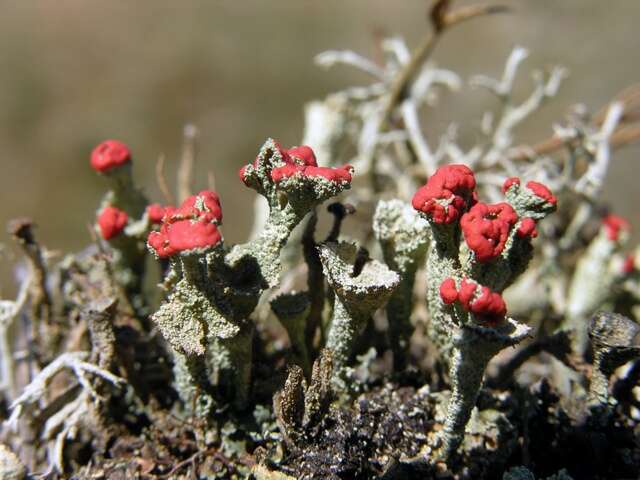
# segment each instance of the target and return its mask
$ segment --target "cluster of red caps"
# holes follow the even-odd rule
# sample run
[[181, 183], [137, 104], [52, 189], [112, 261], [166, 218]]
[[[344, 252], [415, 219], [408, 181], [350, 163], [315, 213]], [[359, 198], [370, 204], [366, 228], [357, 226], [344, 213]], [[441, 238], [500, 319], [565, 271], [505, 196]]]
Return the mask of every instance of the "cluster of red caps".
[[[447, 278], [442, 283], [440, 287], [440, 296], [443, 302], [448, 305], [452, 304], [458, 300], [464, 309], [476, 315], [484, 323], [490, 326], [494, 326], [500, 323], [504, 318], [506, 314], [506, 305], [501, 295], [491, 291], [487, 286], [480, 286], [471, 280], [463, 279], [458, 290], [454, 278]], [[478, 295], [478, 288], [481, 289]]]
[[[434, 224], [450, 224], [459, 221], [467, 245], [475, 254], [477, 260], [481, 262], [491, 261], [499, 256], [503, 251], [512, 227], [519, 223], [516, 233], [520, 238], [532, 238], [537, 236], [535, 219], [529, 218], [519, 218], [514, 209], [507, 203], [487, 204], [478, 201], [475, 190], [476, 184], [474, 174], [466, 165], [448, 165], [440, 168], [431, 176], [426, 184], [417, 191], [412, 200], [413, 207], [426, 214]], [[547, 187], [537, 182], [530, 181], [525, 185], [534, 195], [555, 206], [556, 200]], [[520, 185], [520, 180], [515, 177], [507, 179], [503, 187], [505, 192], [514, 185]]]
[[214, 191], [203, 191], [189, 197], [177, 208], [170, 206], [163, 207], [157, 204], [150, 205], [147, 209], [150, 221], [156, 223], [160, 217], [161, 226], [159, 231], [154, 231], [149, 234], [147, 242], [159, 258], [167, 258], [181, 253], [200, 252], [217, 246], [222, 240], [218, 227], [222, 222], [222, 211], [219, 197]]
[[[352, 174], [353, 168], [349, 165], [345, 165], [341, 167], [319, 167], [313, 150], [308, 146], [299, 146], [285, 149], [276, 143], [276, 147], [286, 165], [274, 168], [271, 172], [271, 179], [274, 183], [278, 183], [288, 178], [298, 175], [305, 177], [312, 178], [322, 177], [327, 180], [338, 183], [350, 183], [352, 179]], [[240, 169], [239, 174], [241, 180], [246, 184], [246, 165]], [[258, 157], [252, 164], [254, 168], [258, 168]]]
[[[448, 165], [439, 168], [416, 193], [411, 202], [415, 209], [424, 213], [433, 224], [448, 225], [458, 222], [467, 245], [479, 262], [488, 262], [497, 258], [502, 254], [513, 228], [517, 228], [514, 234], [523, 239], [537, 237], [536, 224], [534, 218], [520, 218], [512, 206], [505, 202], [494, 204], [479, 202], [475, 191], [476, 181], [472, 170], [464, 165]], [[494, 325], [502, 321], [506, 314], [506, 305], [501, 295], [468, 279], [463, 279], [458, 289], [454, 278], [445, 278], [440, 287], [440, 296], [443, 302], [448, 305], [459, 302], [464, 309], [472, 313], [486, 324]], [[527, 182], [526, 187], [530, 193], [547, 203], [555, 205], [557, 200], [546, 186], [536, 182]], [[515, 185], [520, 186], [520, 180], [515, 177], [505, 180], [502, 192], [506, 192]]]

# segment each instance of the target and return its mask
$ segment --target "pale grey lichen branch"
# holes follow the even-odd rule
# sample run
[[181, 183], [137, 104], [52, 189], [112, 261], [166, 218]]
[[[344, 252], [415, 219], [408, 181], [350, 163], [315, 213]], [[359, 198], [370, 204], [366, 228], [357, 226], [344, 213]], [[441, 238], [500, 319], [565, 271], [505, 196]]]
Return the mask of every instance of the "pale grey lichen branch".
[[411, 88], [409, 96], [415, 100], [419, 105], [424, 102], [432, 103], [433, 99], [429, 97], [435, 94], [432, 87], [443, 87], [452, 92], [460, 90], [462, 83], [461, 78], [454, 72], [450, 70], [439, 68], [433, 64], [427, 63], [422, 69], [415, 80]]
[[430, 65], [425, 65], [416, 79], [407, 97], [402, 103], [400, 109], [407, 133], [411, 144], [419, 161], [424, 168], [426, 175], [432, 175], [437, 167], [438, 159], [430, 147], [420, 124], [418, 107], [423, 102], [428, 100], [428, 96], [432, 91], [433, 86], [439, 85], [444, 86], [452, 91], [459, 90], [461, 83], [460, 79], [454, 72], [436, 68]]
[[330, 68], [338, 64], [343, 64], [352, 66], [380, 80], [385, 80], [385, 73], [383, 69], [371, 61], [360, 55], [350, 50], [335, 51], [326, 51], [319, 54], [314, 58], [314, 62], [318, 65], [324, 68]]
[[593, 160], [586, 172], [578, 181], [575, 187], [576, 191], [591, 195], [596, 195], [601, 191], [608, 169], [610, 158], [610, 141], [611, 137], [619, 123], [625, 108], [621, 102], [614, 102], [609, 107], [605, 119], [599, 132], [588, 139], [593, 143], [594, 155]]
[[515, 47], [507, 61], [502, 78], [498, 80], [482, 75], [477, 75], [471, 78], [469, 83], [473, 86], [486, 88], [497, 96], [504, 105], [491, 135], [491, 146], [481, 160], [482, 166], [491, 166], [504, 160], [505, 152], [513, 143], [512, 132], [520, 123], [541, 107], [545, 100], [555, 96], [563, 80], [567, 75], [566, 69], [559, 67], [554, 67], [545, 80], [542, 72], [534, 72], [533, 76], [535, 85], [534, 89], [525, 101], [518, 105], [514, 104], [512, 96], [514, 83], [517, 71], [522, 61], [528, 56], [528, 52], [522, 47]]
[[10, 408], [12, 412], [7, 422], [10, 427], [15, 430], [18, 422], [22, 416], [31, 414], [39, 407], [39, 403], [46, 398], [49, 384], [58, 373], [66, 369], [72, 372], [78, 382], [94, 399], [98, 399], [99, 395], [91, 384], [88, 374], [101, 378], [119, 389], [126, 384], [125, 380], [86, 361], [89, 357], [89, 352], [68, 352], [61, 355], [43, 369], [25, 388], [22, 394], [12, 402]]
[[381, 42], [381, 46], [384, 52], [387, 54], [388, 68], [397, 71], [411, 60], [411, 53], [406, 43], [402, 37], [398, 36], [394, 36], [385, 39]]
[[[412, 55], [404, 41], [399, 37], [384, 39], [381, 44], [384, 55], [384, 64], [380, 67], [352, 52], [327, 52], [318, 57], [323, 65], [330, 66], [338, 62], [346, 62], [360, 69], [376, 75], [375, 70], [383, 81], [366, 87], [349, 88], [331, 96], [324, 102], [327, 106], [331, 104], [336, 105], [335, 99], [339, 97], [345, 100], [339, 108], [341, 125], [337, 129], [330, 116], [323, 115], [307, 116], [307, 124], [314, 124], [313, 131], [320, 131], [320, 121], [326, 122], [324, 132], [331, 132], [334, 153], [336, 144], [344, 144], [345, 139], [353, 136], [353, 143], [356, 147], [356, 157], [350, 160], [357, 168], [361, 175], [367, 175], [375, 191], [380, 191], [382, 177], [394, 180], [403, 177], [410, 179], [414, 176], [405, 172], [399, 176], [391, 172], [383, 164], [385, 147], [408, 142], [417, 160], [423, 167], [423, 173], [430, 174], [434, 171], [438, 163], [421, 128], [419, 118], [419, 108], [426, 103], [433, 103], [436, 97], [436, 86], [442, 86], [450, 90], [457, 90], [461, 83], [459, 78], [454, 72], [419, 62], [398, 110], [402, 117], [407, 138], [391, 143], [384, 133], [393, 126], [386, 124], [384, 107], [387, 103], [392, 86], [398, 76], [402, 75], [408, 64], [412, 59]], [[408, 181], [398, 181], [398, 192], [404, 195]], [[364, 189], [358, 189], [353, 196], [366, 201]], [[313, 108], [314, 112], [320, 112], [316, 101]], [[370, 64], [376, 65], [374, 70]], [[409, 164], [414, 161], [411, 157]]]
[[411, 99], [407, 99], [402, 103], [401, 108], [402, 115], [409, 138], [419, 161], [423, 166], [427, 175], [431, 175], [437, 169], [437, 164], [433, 153], [427, 142], [422, 130], [419, 120], [418, 111], [416, 105]]
[[511, 94], [518, 69], [520, 65], [529, 55], [529, 51], [521, 46], [515, 46], [508, 58], [506, 62], [503, 74], [500, 80], [481, 74], [472, 76], [469, 82], [472, 87], [482, 87], [491, 91], [497, 96], [505, 99]]
[[192, 124], [186, 124], [183, 129], [183, 143], [179, 166], [177, 172], [177, 189], [176, 187], [178, 201], [181, 202], [193, 193], [193, 175], [196, 157], [198, 130], [196, 126]]
[[568, 288], [564, 327], [573, 331], [573, 348], [579, 354], [583, 354], [586, 350], [588, 338], [588, 319], [599, 308], [613, 295], [615, 285], [623, 280], [624, 273], [616, 255], [626, 243], [628, 239], [628, 232], [622, 230], [618, 232], [616, 238], [611, 237], [610, 227], [605, 224], [600, 229], [583, 254], [578, 260]]
[[21, 283], [18, 294], [15, 301], [4, 300], [0, 300], [0, 386], [5, 392], [8, 398], [13, 401], [17, 394], [15, 375], [14, 360], [13, 350], [9, 339], [12, 326], [18, 316], [25, 306], [28, 298], [29, 288], [31, 281], [29, 274]]
[[64, 463], [64, 449], [67, 439], [74, 437], [85, 419], [91, 415], [90, 405], [91, 401], [91, 395], [86, 391], [82, 391], [75, 399], [63, 407], [46, 421], [41, 436], [42, 440], [47, 442], [47, 455], [49, 462], [50, 473], [56, 472], [61, 474], [65, 472]]
[[18, 456], [13, 453], [5, 444], [0, 444], [0, 478], [7, 480], [24, 480], [27, 476], [27, 470], [25, 466], [21, 461]]
[[313, 101], [306, 104], [304, 111], [304, 128], [302, 144], [310, 146], [314, 151], [319, 164], [328, 165], [335, 165], [336, 160], [340, 157], [340, 151], [346, 142], [347, 131], [350, 123], [347, 110], [349, 102], [342, 94], [329, 95], [325, 101]]
[[[116, 390], [124, 389], [128, 382], [109, 371], [88, 361], [91, 354], [87, 352], [68, 352], [61, 355], [39, 372], [35, 378], [25, 387], [23, 392], [10, 406], [11, 414], [6, 423], [10, 429], [17, 431], [19, 422], [23, 420], [35, 428], [40, 440], [48, 444], [47, 451], [51, 471], [64, 473], [64, 446], [67, 438], [73, 437], [82, 426], [93, 428], [102, 421], [100, 409], [102, 404], [106, 401], [107, 387]], [[70, 371], [77, 382], [52, 399], [50, 397], [50, 387], [53, 380], [64, 370]]]

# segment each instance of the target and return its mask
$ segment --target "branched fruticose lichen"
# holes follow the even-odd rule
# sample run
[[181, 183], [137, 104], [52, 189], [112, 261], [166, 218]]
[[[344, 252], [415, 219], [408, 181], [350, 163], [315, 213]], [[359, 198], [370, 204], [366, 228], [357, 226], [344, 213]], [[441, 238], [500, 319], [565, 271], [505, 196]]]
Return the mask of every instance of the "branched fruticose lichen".
[[[295, 226], [316, 206], [350, 186], [352, 169], [348, 166], [338, 168], [318, 167], [312, 150], [304, 146], [283, 150], [274, 140], [268, 140], [253, 163], [240, 169], [240, 179], [267, 199], [270, 210], [263, 232], [250, 242], [225, 249], [219, 227], [223, 221], [219, 197], [214, 192], [204, 191], [186, 199], [179, 208], [165, 208], [160, 230], [149, 233], [148, 246], [157, 257], [171, 259], [171, 269], [180, 280], [174, 286], [167, 300], [153, 317], [176, 356], [176, 384], [186, 405], [199, 405], [199, 412], [211, 412], [217, 402], [231, 400], [240, 409], [246, 405], [251, 384], [253, 324], [249, 317], [256, 306], [263, 291], [278, 284], [280, 273], [280, 253]], [[289, 307], [298, 305], [285, 296], [273, 301], [274, 310], [289, 331], [291, 340], [298, 352], [298, 359], [308, 372], [310, 365], [305, 346], [304, 333], [305, 307], [296, 313]]]
[[[0, 432], [14, 451], [42, 470], [88, 477], [145, 475], [244, 478], [252, 472], [256, 478], [496, 478], [520, 461], [537, 470], [513, 469], [504, 477], [529, 478], [558, 471], [576, 449], [578, 462], [587, 462], [574, 438], [609, 438], [588, 446], [610, 462], [595, 475], [636, 467], [639, 450], [632, 434], [617, 435], [638, 420], [633, 388], [640, 374], [638, 324], [626, 316], [639, 316], [640, 282], [637, 253], [624, 254], [630, 224], [604, 211], [600, 193], [616, 137], [628, 138], [638, 95], [626, 91], [593, 117], [576, 111], [548, 140], [526, 148], [516, 148], [516, 127], [555, 95], [566, 72], [560, 68], [535, 73], [532, 92], [519, 104], [514, 97], [517, 70], [529, 53], [515, 46], [499, 79], [474, 75], [469, 84], [487, 89], [501, 101], [496, 116], [484, 115], [476, 145], [459, 145], [454, 124], [435, 143], [421, 131], [419, 109], [463, 85], [455, 72], [425, 62], [441, 34], [460, 21], [501, 10], [490, 4], [452, 8], [453, 1], [436, 0], [429, 16], [435, 29], [413, 53], [401, 38], [384, 39], [375, 63], [353, 52], [327, 52], [317, 58], [322, 65], [350, 64], [374, 78], [370, 85], [343, 90], [307, 107], [304, 145], [285, 149], [269, 138], [253, 161], [239, 170], [240, 181], [258, 194], [259, 206], [249, 242], [231, 245], [222, 238], [222, 202], [211, 186], [192, 195], [193, 127], [188, 128], [176, 195], [169, 193], [159, 164], [158, 181], [169, 205], [150, 204], [132, 180], [132, 153], [124, 143], [110, 139], [95, 147], [89, 163], [109, 187], [94, 218], [96, 245], [59, 262], [33, 239], [28, 220], [13, 221], [9, 230], [24, 250], [29, 269], [17, 269], [21, 291], [15, 301], [0, 301], [1, 390], [12, 411], [7, 426], [21, 430], [20, 438]], [[488, 387], [518, 386], [511, 390], [481, 389], [488, 363], [502, 350], [534, 334], [538, 336], [511, 357], [505, 355]], [[570, 375], [556, 372], [557, 362], [525, 362], [545, 351], [573, 370], [571, 398], [562, 389]], [[335, 221], [323, 238], [322, 203], [344, 192], [346, 197], [328, 205]], [[146, 287], [159, 279], [163, 298], [158, 302]], [[157, 258], [160, 269], [144, 269], [149, 251]], [[88, 466], [77, 468], [89, 446], [93, 451]], [[526, 319], [531, 328], [509, 317]]]
[[440, 454], [448, 460], [463, 440], [465, 426], [470, 418], [488, 361], [505, 347], [519, 343], [528, 335], [530, 328], [506, 317], [507, 308], [500, 294], [525, 268], [531, 256], [531, 240], [536, 234], [535, 223], [555, 209], [557, 201], [545, 185], [530, 181], [522, 188], [518, 178], [506, 179], [503, 188], [508, 202], [493, 204], [479, 203], [475, 190], [476, 182], [472, 171], [464, 165], [450, 165], [438, 169], [425, 185], [414, 195], [412, 203], [431, 225], [431, 247], [427, 262], [428, 299], [430, 314], [430, 330], [434, 342], [440, 349], [446, 363], [450, 364], [450, 380], [453, 386], [446, 421], [442, 433]]

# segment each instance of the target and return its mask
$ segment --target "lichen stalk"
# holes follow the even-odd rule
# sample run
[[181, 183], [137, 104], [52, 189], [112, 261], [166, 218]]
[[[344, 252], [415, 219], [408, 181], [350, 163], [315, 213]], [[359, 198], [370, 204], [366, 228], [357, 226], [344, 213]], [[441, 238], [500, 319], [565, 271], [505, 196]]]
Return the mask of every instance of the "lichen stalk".
[[375, 260], [363, 261], [363, 257], [354, 243], [344, 242], [337, 243], [330, 242], [319, 245], [319, 251], [325, 276], [335, 295], [332, 317], [327, 336], [327, 348], [332, 351], [334, 366], [334, 380], [338, 388], [345, 388], [350, 374], [349, 365], [356, 341], [362, 332], [372, 314], [386, 303], [394, 289], [398, 286], [400, 279], [397, 273], [391, 270], [384, 264]]
[[174, 363], [173, 367], [174, 377], [174, 386], [182, 401], [187, 412], [206, 418], [210, 417], [214, 410], [217, 404], [210, 381], [210, 376], [205, 361], [204, 356], [186, 355], [173, 349], [172, 356]]
[[311, 361], [306, 339], [308, 320], [311, 310], [311, 300], [310, 295], [306, 292], [292, 292], [283, 294], [275, 298], [271, 302], [271, 307], [277, 318], [287, 331], [290, 342], [292, 354], [292, 363], [301, 367], [307, 376], [311, 374]]
[[353, 347], [356, 341], [363, 331], [369, 318], [366, 316], [351, 312], [347, 308], [340, 298], [336, 297], [334, 304], [330, 328], [327, 336], [326, 347], [332, 351], [333, 360], [336, 370], [343, 370], [349, 363]]
[[127, 164], [104, 173], [109, 185], [110, 190], [103, 200], [103, 204], [109, 204], [122, 209], [132, 218], [141, 218], [145, 211], [148, 201], [144, 195], [136, 185], [133, 176], [131, 164]]
[[384, 259], [387, 265], [399, 274], [400, 282], [398, 286], [393, 292], [387, 304], [388, 331], [389, 339], [394, 356], [394, 369], [401, 370], [407, 366], [409, 343], [413, 330], [411, 319], [413, 300], [413, 291], [417, 269], [423, 263], [428, 244], [428, 235], [429, 225], [409, 206], [400, 200], [380, 201], [374, 214], [373, 225], [374, 232], [381, 245]]
[[452, 356], [450, 362], [450, 379], [452, 386], [451, 394], [448, 405], [445, 423], [442, 432], [442, 442], [441, 453], [444, 458], [449, 458], [458, 448], [464, 439], [465, 427], [471, 416], [482, 382], [485, 369], [491, 356], [485, 352], [479, 353], [473, 344], [475, 340], [472, 333], [462, 327], [453, 340]]
[[581, 355], [586, 352], [588, 344], [589, 317], [608, 300], [615, 284], [623, 279], [625, 275], [616, 257], [621, 251], [629, 236], [629, 224], [622, 218], [609, 215], [603, 219], [603, 224], [583, 255], [578, 262], [570, 283], [567, 302], [567, 313], [564, 327], [573, 332], [572, 343], [574, 351]]
[[113, 327], [113, 319], [115, 314], [117, 303], [114, 299], [108, 298], [102, 298], [91, 303], [82, 314], [88, 325], [92, 344], [91, 355], [91, 361], [96, 364], [103, 370], [113, 371], [116, 360], [116, 339]]
[[488, 362], [502, 349], [520, 342], [529, 334], [531, 329], [510, 319], [501, 325], [491, 328], [476, 326], [471, 324], [457, 328], [452, 335], [451, 363], [449, 372], [452, 386], [451, 394], [447, 407], [447, 412], [444, 427], [440, 434], [441, 446], [438, 455], [447, 460], [455, 453], [464, 439], [465, 429], [474, 408]]
[[135, 184], [132, 172], [132, 156], [128, 146], [116, 140], [106, 140], [95, 147], [91, 154], [90, 163], [93, 169], [106, 178], [109, 188], [101, 203], [98, 213], [98, 224], [96, 229], [111, 251], [114, 276], [130, 298], [130, 302], [142, 316], [145, 312], [145, 300], [142, 294], [142, 284], [144, 275], [146, 251], [143, 239], [148, 232], [149, 223], [145, 213], [148, 203], [145, 196]]
[[221, 398], [226, 400], [231, 399], [234, 406], [240, 410], [246, 407], [250, 393], [252, 373], [254, 325], [251, 321], [246, 321], [241, 324], [239, 332], [230, 338], [213, 338], [209, 341], [211, 346], [208, 351], [208, 363], [213, 366], [212, 383]]
[[428, 335], [438, 350], [440, 357], [446, 363], [450, 346], [451, 328], [454, 324], [451, 314], [442, 307], [439, 287], [446, 278], [454, 278], [459, 275], [460, 268], [455, 245], [446, 234], [443, 227], [432, 224], [430, 248], [426, 263], [427, 289], [427, 299], [430, 315], [427, 331]]
[[247, 244], [234, 248], [229, 259], [232, 263], [243, 253], [252, 256], [255, 260], [260, 273], [269, 287], [274, 287], [279, 283], [280, 269], [280, 253], [294, 229], [302, 219], [304, 215], [299, 214], [288, 204], [282, 209], [271, 209], [263, 230], [258, 237]]

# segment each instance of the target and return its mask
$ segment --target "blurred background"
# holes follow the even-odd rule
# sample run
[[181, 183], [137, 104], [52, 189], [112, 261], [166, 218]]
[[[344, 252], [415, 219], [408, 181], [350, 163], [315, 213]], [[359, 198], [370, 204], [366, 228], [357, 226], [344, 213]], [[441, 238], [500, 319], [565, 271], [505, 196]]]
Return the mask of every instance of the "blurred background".
[[[413, 48], [428, 29], [426, 0], [338, 0], [148, 1], [144, 2], [63, 0], [34, 2], [3, 2], [0, 26], [0, 225], [19, 215], [35, 219], [38, 239], [50, 249], [68, 251], [81, 248], [90, 241], [87, 227], [104, 192], [105, 182], [88, 167], [90, 149], [105, 138], [117, 138], [129, 144], [135, 155], [134, 173], [151, 199], [161, 200], [153, 169], [159, 156], [164, 155], [171, 186], [181, 148], [183, 125], [193, 123], [198, 129], [197, 187], [205, 187], [207, 171], [214, 171], [225, 214], [224, 236], [230, 243], [243, 240], [251, 226], [253, 194], [237, 180], [237, 168], [253, 159], [262, 142], [270, 135], [286, 145], [299, 144], [303, 130], [303, 103], [346, 86], [370, 81], [367, 77], [343, 66], [325, 72], [313, 65], [313, 56], [326, 49], [352, 49], [366, 56], [374, 56], [379, 35], [402, 35]], [[477, 72], [498, 76], [513, 45], [526, 46], [532, 53], [520, 71], [517, 91], [526, 96], [531, 87], [531, 70], [561, 63], [571, 71], [557, 98], [521, 127], [521, 140], [534, 142], [547, 137], [571, 105], [580, 101], [596, 111], [621, 89], [640, 79], [639, 46], [640, 0], [502, 0], [514, 8], [514, 13], [474, 20], [448, 32], [433, 54], [438, 65], [457, 71], [464, 80]], [[605, 193], [615, 212], [626, 216], [640, 230], [639, 189], [635, 180], [640, 148], [633, 145], [615, 153]], [[466, 88], [440, 104], [425, 121], [429, 132], [439, 136], [454, 119], [464, 132], [476, 128], [483, 111], [497, 106], [490, 95]], [[0, 297], [14, 291], [8, 274], [14, 251], [3, 227], [0, 243], [6, 244], [0, 257]]]

